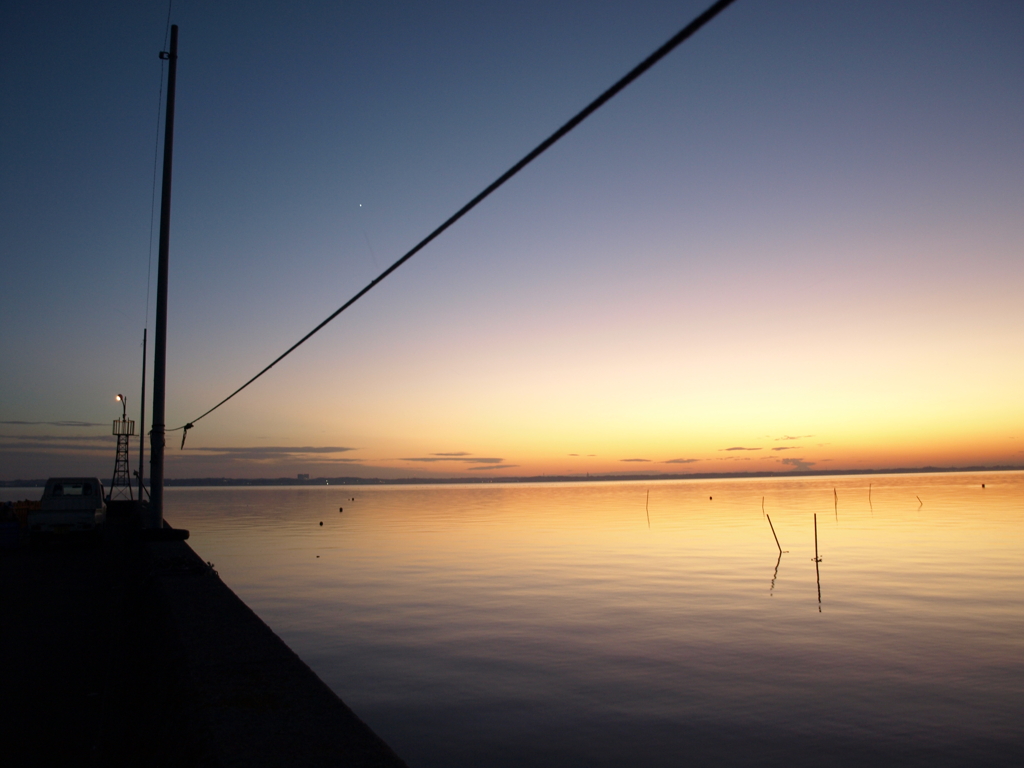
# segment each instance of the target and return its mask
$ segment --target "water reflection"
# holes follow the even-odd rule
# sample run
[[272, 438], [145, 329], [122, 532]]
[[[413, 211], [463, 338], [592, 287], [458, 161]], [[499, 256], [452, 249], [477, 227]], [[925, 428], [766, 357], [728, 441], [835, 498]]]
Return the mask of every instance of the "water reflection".
[[778, 572], [783, 552], [782, 552], [781, 548], [778, 553], [778, 556], [771, 582], [769, 593], [770, 596], [773, 596], [776, 581], [778, 576]]
[[[546, 765], [810, 764], [861, 765], [889, 761], [923, 765], [1024, 764], [1024, 572], [1024, 473], [707, 481], [411, 488], [169, 489], [167, 518], [192, 532], [191, 544], [254, 609], [413, 766]], [[830, 550], [830, 615], [806, 621], [823, 607], [816, 516], [833, 487], [834, 523], [822, 522], [822, 543]], [[636, 526], [636, 499], [646, 487], [656, 492], [659, 531]], [[766, 602], [763, 587], [766, 519], [779, 550]], [[779, 530], [796, 556], [782, 573]], [[803, 530], [811, 513], [816, 544], [786, 532]], [[837, 521], [838, 486], [845, 492], [843, 528]], [[813, 560], [818, 600], [806, 590]], [[927, 515], [914, 501], [928, 494]]]
[[818, 541], [817, 520], [815, 512], [814, 517], [814, 531], [815, 553], [813, 560], [815, 564], [815, 568], [818, 602], [818, 612], [822, 613], [822, 602], [821, 593], [820, 572], [819, 565], [822, 559], [819, 554]]
[[822, 604], [821, 587], [819, 566], [821, 559], [816, 557], [815, 562], [815, 569], [817, 589], [818, 606], [818, 612], [822, 613]]

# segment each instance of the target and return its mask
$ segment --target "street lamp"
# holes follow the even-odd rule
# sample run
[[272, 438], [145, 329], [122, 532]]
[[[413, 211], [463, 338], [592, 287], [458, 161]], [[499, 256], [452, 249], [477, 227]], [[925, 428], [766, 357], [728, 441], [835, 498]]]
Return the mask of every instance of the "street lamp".
[[114, 400], [122, 403], [123, 412], [122, 416], [122, 420], [126, 420], [126, 398], [121, 394], [117, 394]]

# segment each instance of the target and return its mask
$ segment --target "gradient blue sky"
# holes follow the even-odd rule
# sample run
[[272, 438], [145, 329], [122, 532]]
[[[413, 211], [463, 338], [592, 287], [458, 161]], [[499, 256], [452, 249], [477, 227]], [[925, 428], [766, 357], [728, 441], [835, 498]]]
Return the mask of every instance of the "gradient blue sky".
[[[1017, 2], [739, 2], [598, 113], [247, 392], [196, 426], [183, 453], [170, 438], [168, 476], [516, 474], [1024, 463], [1024, 4]], [[706, 2], [206, 3], [177, 0], [171, 18], [181, 29], [175, 156], [167, 410], [169, 427], [192, 419], [247, 379], [705, 7]], [[166, 4], [54, 2], [6, 7], [0, 31], [0, 260], [0, 480], [85, 471], [109, 475], [117, 391], [137, 410], [150, 243], [150, 207]]]

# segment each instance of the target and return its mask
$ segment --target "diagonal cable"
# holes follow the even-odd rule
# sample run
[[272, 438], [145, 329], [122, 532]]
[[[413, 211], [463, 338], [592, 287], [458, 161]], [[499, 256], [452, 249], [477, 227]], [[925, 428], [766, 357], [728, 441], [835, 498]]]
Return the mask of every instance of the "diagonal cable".
[[211, 408], [190, 422], [171, 431], [191, 429], [195, 423], [226, 403], [258, 379], [357, 301], [437, 237], [565, 135], [700, 29], [735, 0], [718, 0], [629, 72], [584, 108], [433, 231], [346, 302], [264, 368], [237, 389]]

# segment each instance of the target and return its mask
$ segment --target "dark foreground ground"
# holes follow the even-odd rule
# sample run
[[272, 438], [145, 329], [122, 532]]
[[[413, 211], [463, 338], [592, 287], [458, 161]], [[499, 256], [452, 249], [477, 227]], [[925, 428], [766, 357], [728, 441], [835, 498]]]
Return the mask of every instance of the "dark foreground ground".
[[400, 766], [405, 765], [217, 576], [184, 542], [142, 542], [130, 531], [114, 529], [98, 542], [69, 540], [0, 551], [0, 765], [261, 766]]

